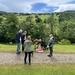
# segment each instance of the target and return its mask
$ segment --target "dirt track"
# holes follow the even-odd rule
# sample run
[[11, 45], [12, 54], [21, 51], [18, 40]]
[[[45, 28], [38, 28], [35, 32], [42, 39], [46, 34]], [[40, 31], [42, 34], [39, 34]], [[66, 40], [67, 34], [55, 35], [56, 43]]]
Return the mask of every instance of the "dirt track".
[[[34, 54], [32, 58], [32, 64], [37, 63], [75, 63], [75, 54], [53, 54], [53, 56], [51, 57], [46, 56], [49, 54], [47, 53], [38, 53], [34, 52]], [[15, 53], [5, 53], [1, 52], [0, 55], [0, 64], [23, 64], [24, 62], [24, 53], [22, 53], [19, 55], [18, 55]]]

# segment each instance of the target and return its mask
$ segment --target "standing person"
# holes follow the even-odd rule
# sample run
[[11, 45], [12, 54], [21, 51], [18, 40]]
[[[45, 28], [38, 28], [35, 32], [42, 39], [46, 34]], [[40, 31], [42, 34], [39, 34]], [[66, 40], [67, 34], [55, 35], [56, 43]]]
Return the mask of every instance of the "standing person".
[[24, 63], [24, 64], [28, 63], [26, 62], [27, 58], [27, 55], [29, 55], [28, 59], [29, 57], [29, 66], [31, 63], [31, 55], [32, 51], [31, 46], [32, 45], [31, 36], [28, 36], [25, 42], [24, 43], [24, 53], [25, 51]]
[[49, 37], [50, 37], [48, 45], [49, 45], [50, 53], [48, 56], [51, 57], [53, 54], [53, 50], [54, 42], [54, 38], [52, 34], [50, 34]]
[[22, 41], [22, 53], [24, 50], [24, 42], [26, 39], [26, 37], [27, 31], [24, 31], [21, 38], [22, 39], [21, 43]]
[[20, 49], [21, 37], [22, 29], [21, 29], [17, 32], [16, 36], [16, 40], [17, 44], [16, 54], [20, 54]]

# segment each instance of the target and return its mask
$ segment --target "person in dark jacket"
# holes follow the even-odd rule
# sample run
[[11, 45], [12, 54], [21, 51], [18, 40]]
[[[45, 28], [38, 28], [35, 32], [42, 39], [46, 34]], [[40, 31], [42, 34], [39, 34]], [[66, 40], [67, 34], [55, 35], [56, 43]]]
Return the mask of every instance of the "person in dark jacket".
[[54, 42], [54, 38], [52, 34], [50, 34], [49, 37], [50, 37], [48, 45], [49, 45], [50, 53], [48, 56], [51, 57], [53, 54], [53, 50]]
[[20, 54], [20, 49], [21, 37], [22, 29], [20, 29], [18, 33], [17, 31], [16, 38], [17, 45], [16, 54]]
[[25, 42], [27, 35], [26, 37], [27, 31], [24, 31], [21, 37], [22, 47], [22, 53], [24, 50], [24, 40]]
[[41, 40], [40, 44], [41, 42], [41, 47], [46, 50], [47, 45], [45, 41]]

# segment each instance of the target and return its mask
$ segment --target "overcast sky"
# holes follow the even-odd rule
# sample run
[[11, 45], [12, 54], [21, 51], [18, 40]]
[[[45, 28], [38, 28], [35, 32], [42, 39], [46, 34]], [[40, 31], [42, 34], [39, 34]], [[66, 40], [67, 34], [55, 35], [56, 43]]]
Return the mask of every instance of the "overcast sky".
[[12, 12], [25, 13], [43, 13], [56, 12], [62, 12], [68, 10], [75, 10], [75, 0], [0, 0], [0, 11]]

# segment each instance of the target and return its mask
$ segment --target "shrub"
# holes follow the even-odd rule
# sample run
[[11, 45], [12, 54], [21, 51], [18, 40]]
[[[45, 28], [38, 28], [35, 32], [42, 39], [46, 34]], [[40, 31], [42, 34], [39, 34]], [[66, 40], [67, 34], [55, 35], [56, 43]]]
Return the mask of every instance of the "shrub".
[[70, 41], [66, 39], [62, 39], [59, 43], [58, 41], [59, 44], [64, 45], [71, 44], [71, 42]]

